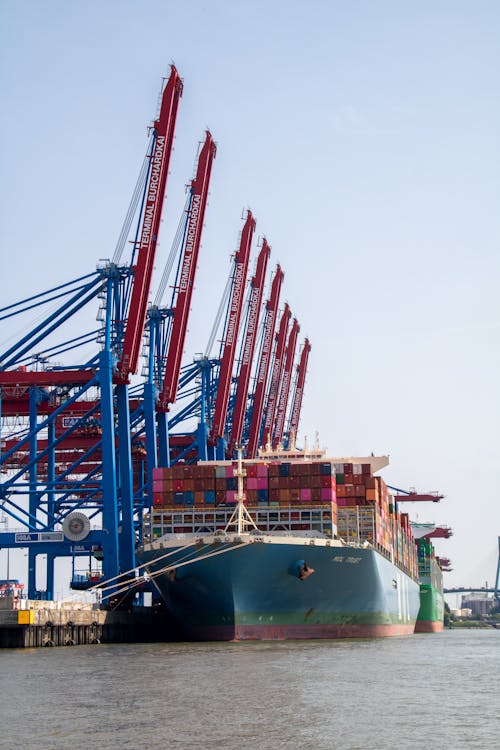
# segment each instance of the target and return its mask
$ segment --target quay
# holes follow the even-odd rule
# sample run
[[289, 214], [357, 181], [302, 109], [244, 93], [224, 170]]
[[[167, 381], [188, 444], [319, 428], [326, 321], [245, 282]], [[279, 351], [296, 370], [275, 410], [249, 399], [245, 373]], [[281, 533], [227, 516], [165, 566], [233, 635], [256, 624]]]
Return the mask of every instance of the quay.
[[158, 642], [176, 640], [174, 628], [170, 625], [167, 611], [153, 607], [133, 607], [128, 610], [104, 610], [92, 603], [18, 600], [9, 598], [0, 599], [0, 648], [28, 648], [111, 643]]

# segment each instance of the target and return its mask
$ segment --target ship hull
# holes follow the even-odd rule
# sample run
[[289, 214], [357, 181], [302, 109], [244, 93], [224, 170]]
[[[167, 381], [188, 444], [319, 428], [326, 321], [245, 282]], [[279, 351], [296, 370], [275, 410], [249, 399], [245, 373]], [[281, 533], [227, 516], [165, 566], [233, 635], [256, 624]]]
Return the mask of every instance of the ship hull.
[[444, 596], [442, 591], [431, 583], [420, 583], [420, 605], [415, 628], [415, 633], [429, 633], [442, 632], [444, 629]]
[[[269, 640], [397, 636], [413, 634], [419, 605], [419, 586], [413, 579], [373, 548], [349, 546], [331, 546], [323, 540], [266, 537], [244, 541], [239, 536], [228, 540], [203, 542], [191, 547], [157, 543], [143, 549], [138, 556], [141, 565], [146, 564], [171, 614], [185, 638], [198, 640]], [[309, 574], [303, 579], [299, 578], [305, 564]], [[169, 569], [159, 573], [168, 564]]]

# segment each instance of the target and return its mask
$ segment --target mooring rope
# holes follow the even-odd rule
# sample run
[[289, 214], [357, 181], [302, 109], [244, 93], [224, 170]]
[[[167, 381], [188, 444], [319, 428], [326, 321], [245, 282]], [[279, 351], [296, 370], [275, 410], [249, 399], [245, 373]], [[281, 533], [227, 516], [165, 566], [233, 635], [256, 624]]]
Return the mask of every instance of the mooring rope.
[[[123, 587], [101, 598], [105, 599], [118, 595], [137, 586], [145, 581], [152, 580], [169, 571], [177, 569], [221, 554], [241, 548], [249, 544], [251, 542], [246, 541], [234, 546], [229, 546], [208, 553], [204, 555], [198, 556], [192, 559], [166, 566], [151, 573], [148, 566], [152, 564], [151, 562], [140, 565], [146, 570], [148, 576], [146, 579], [144, 576], [132, 579]], [[104, 591], [113, 587], [105, 587], [100, 590]], [[158, 558], [152, 562], [154, 563], [163, 558]]]

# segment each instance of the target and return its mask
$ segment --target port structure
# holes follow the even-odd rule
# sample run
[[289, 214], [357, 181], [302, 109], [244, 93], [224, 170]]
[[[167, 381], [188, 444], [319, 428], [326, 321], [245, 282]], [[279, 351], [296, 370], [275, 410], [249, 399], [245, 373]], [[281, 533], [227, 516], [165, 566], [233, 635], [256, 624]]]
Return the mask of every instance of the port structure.
[[[248, 457], [256, 452], [267, 419], [268, 435], [279, 441], [296, 435], [310, 344], [306, 338], [298, 365], [293, 362], [299, 326], [296, 320], [284, 346], [290, 311], [286, 304], [276, 331], [283, 271], [277, 265], [261, 328], [259, 322], [271, 248], [263, 239], [253, 277], [246, 282], [256, 220], [248, 210], [228, 283], [220, 355], [205, 355], [183, 364], [185, 342], [212, 168], [217, 146], [207, 130], [175, 241], [153, 304], [149, 303], [178, 108], [184, 85], [174, 65], [162, 87], [159, 114], [150, 130], [148, 149], [114, 255], [88, 274], [0, 309], [0, 321], [25, 326], [26, 315], [38, 315], [38, 322], [29, 324], [18, 339], [0, 354], [0, 507], [9, 524], [0, 536], [0, 548], [28, 550], [28, 598], [54, 599], [55, 562], [59, 558], [89, 559], [100, 560], [102, 579], [107, 582], [135, 568], [135, 549], [141, 542], [143, 514], [151, 509], [153, 472], [156, 467], [211, 458], [234, 458], [240, 444]], [[176, 270], [171, 300], [163, 301], [164, 294], [173, 266]], [[97, 324], [88, 328], [89, 311], [97, 309]], [[144, 374], [138, 375], [141, 352], [147, 361]], [[121, 262], [125, 246], [132, 248], [129, 262]], [[268, 377], [271, 360], [273, 377]]]
[[443, 593], [492, 593], [496, 601], [500, 603], [500, 535], [498, 538], [498, 553], [496, 574], [494, 587], [492, 588], [487, 585], [483, 587], [465, 587], [445, 588]]

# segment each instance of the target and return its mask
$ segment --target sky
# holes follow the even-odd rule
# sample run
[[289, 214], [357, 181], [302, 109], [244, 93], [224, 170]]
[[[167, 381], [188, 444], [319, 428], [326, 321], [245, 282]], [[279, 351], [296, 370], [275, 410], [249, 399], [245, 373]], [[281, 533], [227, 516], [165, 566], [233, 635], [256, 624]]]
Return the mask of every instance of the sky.
[[[496, 1], [423, 0], [417, 4], [398, 0], [206, 2], [59, 0], [0, 0], [0, 68], [1, 72], [0, 155], [4, 178], [0, 186], [2, 297], [5, 305], [91, 271], [114, 250], [146, 148], [148, 127], [156, 116], [161, 83], [174, 62], [184, 82], [153, 287], [158, 283], [185, 200], [185, 186], [193, 178], [198, 147], [208, 127], [217, 143], [184, 361], [205, 350], [248, 207], [257, 219], [256, 234], [271, 244], [271, 269], [280, 263], [285, 274], [280, 306], [287, 301], [312, 345], [299, 436], [313, 442], [316, 434], [330, 456], [388, 454], [391, 462], [383, 477], [392, 486], [444, 493], [441, 504], [407, 504], [413, 519], [450, 525], [454, 536], [436, 544], [439, 555], [451, 558], [453, 571], [445, 575], [445, 586], [493, 584], [496, 572], [500, 526], [499, 270], [500, 6]], [[14, 334], [2, 324], [0, 346]]]

